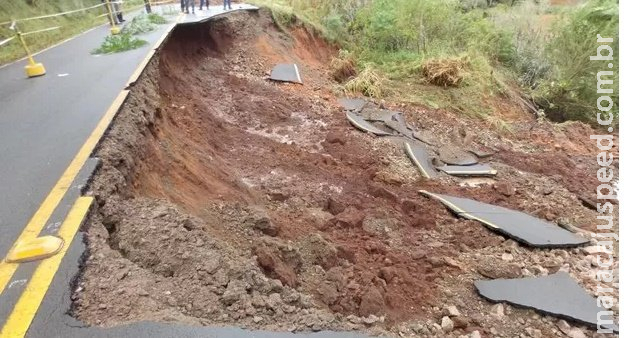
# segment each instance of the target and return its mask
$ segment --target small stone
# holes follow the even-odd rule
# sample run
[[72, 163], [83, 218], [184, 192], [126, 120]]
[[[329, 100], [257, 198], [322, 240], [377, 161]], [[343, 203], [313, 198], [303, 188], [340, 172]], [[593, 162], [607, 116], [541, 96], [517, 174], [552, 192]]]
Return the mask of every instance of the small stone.
[[258, 316], [254, 316], [253, 319], [254, 323], [258, 323], [262, 321], [263, 319], [262, 317]]
[[577, 328], [572, 328], [567, 334], [568, 337], [573, 338], [587, 338], [587, 337], [583, 331], [581, 329]]
[[541, 338], [542, 336], [542, 334], [541, 330], [532, 328], [528, 327], [530, 328], [526, 328], [525, 330], [530, 337], [537, 338]]
[[367, 317], [365, 317], [361, 320], [365, 323], [369, 325], [371, 325], [375, 323], [379, 320], [377, 316], [371, 314]]
[[346, 319], [350, 322], [354, 324], [360, 324], [362, 321], [363, 320], [359, 317], [352, 314], [346, 317]]
[[497, 191], [506, 196], [511, 196], [515, 193], [515, 189], [514, 188], [509, 182], [503, 181], [504, 182], [499, 182], [494, 186]]
[[499, 303], [492, 306], [490, 313], [492, 315], [498, 318], [502, 318], [505, 316], [504, 307], [502, 303]]
[[508, 261], [508, 262], [513, 260], [513, 255], [512, 255], [508, 253], [503, 253], [501, 257], [503, 261]]
[[444, 332], [450, 332], [452, 331], [454, 327], [454, 323], [453, 322], [448, 316], [444, 316], [442, 319], [441, 323], [441, 327]]
[[460, 316], [460, 313], [456, 306], [448, 306], [446, 310], [447, 310], [447, 312], [448, 316], [453, 317], [454, 317]]
[[601, 246], [588, 246], [581, 248], [582, 252], [587, 255], [592, 255], [597, 253], [604, 252]]
[[481, 335], [479, 331], [477, 330], [476, 330], [472, 332], [471, 333], [469, 337], [472, 338], [481, 338]]
[[142, 289], [141, 288], [138, 292], [138, 295], [141, 296], [145, 297], [149, 295], [150, 294], [146, 291]]

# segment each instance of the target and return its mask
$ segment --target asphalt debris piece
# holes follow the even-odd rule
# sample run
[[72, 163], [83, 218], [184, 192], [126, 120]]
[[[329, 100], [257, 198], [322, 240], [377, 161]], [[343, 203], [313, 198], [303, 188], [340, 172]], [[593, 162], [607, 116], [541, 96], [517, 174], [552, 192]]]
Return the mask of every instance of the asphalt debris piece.
[[597, 327], [600, 312], [605, 311], [600, 326], [608, 330], [610, 329], [617, 333], [619, 329], [613, 322], [612, 317], [607, 315], [607, 310], [597, 305], [597, 301], [580, 286], [566, 272], [560, 272], [547, 276], [511, 279], [481, 280], [475, 282], [478, 293], [485, 298], [493, 302], [504, 302], [530, 308], [540, 312], [562, 318], [572, 320]]
[[401, 114], [398, 112], [384, 109], [374, 108], [365, 108], [359, 113], [365, 120], [373, 122], [386, 122], [392, 120], [394, 115]]
[[429, 145], [433, 146], [437, 146], [438, 144], [437, 140], [434, 134], [431, 132], [427, 130], [414, 130], [412, 134], [413, 137]]
[[587, 243], [588, 240], [558, 226], [522, 212], [480, 202], [470, 199], [432, 193], [421, 189], [422, 194], [436, 199], [441, 202], [449, 209], [459, 216], [467, 219], [476, 220], [480, 222], [492, 230], [501, 233], [510, 237], [517, 241], [529, 246], [545, 248], [562, 247], [572, 247], [581, 245]]
[[296, 64], [277, 64], [273, 69], [270, 75], [270, 79], [275, 81], [286, 82], [298, 83], [302, 84], [303, 82], [300, 75], [298, 67]]
[[450, 165], [460, 165], [464, 166], [476, 164], [478, 163], [478, 159], [474, 155], [459, 148], [452, 146], [446, 145], [438, 148], [438, 154], [441, 161]]
[[379, 136], [383, 136], [392, 135], [392, 134], [377, 127], [367, 121], [362, 117], [354, 113], [355, 112], [348, 111], [346, 114], [348, 120], [357, 128], [365, 132], [369, 132]]
[[338, 103], [342, 106], [344, 110], [350, 111], [359, 112], [366, 106], [367, 102], [366, 100], [357, 98], [342, 98], [338, 100]]
[[401, 113], [400, 113], [393, 115], [392, 119], [385, 121], [385, 123], [388, 127], [402, 135], [410, 139], [413, 139], [413, 135], [412, 137], [413, 132], [407, 127]]
[[427, 178], [435, 178], [438, 174], [437, 172], [430, 162], [428, 153], [424, 145], [419, 144], [418, 142], [412, 141], [404, 141], [404, 147], [405, 151], [410, 159], [417, 167], [423, 176]]
[[495, 176], [497, 173], [497, 171], [487, 164], [476, 164], [467, 166], [457, 165], [445, 165], [436, 168], [450, 175], [457, 176]]
[[479, 149], [473, 148], [469, 148], [465, 150], [480, 158], [487, 158], [492, 156], [496, 153], [495, 152], [491, 151], [484, 151]]

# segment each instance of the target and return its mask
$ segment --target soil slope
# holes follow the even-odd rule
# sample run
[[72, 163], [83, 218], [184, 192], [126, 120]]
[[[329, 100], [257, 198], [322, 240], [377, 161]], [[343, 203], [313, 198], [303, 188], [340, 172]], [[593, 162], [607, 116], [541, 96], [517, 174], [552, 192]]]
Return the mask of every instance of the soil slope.
[[[200, 25], [178, 27], [138, 82], [96, 155], [104, 161], [90, 188], [98, 203], [88, 226], [89, 253], [74, 298], [74, 316], [92, 325], [111, 326], [143, 319], [203, 325], [227, 325], [274, 330], [358, 330], [374, 334], [456, 336], [478, 331], [483, 335], [512, 337], [535, 329], [549, 336], [561, 333], [558, 319], [539, 316], [531, 311], [504, 306], [502, 313], [477, 296], [471, 282], [482, 278], [534, 276], [565, 269], [594, 292], [592, 260], [580, 250], [537, 250], [518, 246], [514, 241], [498, 236], [474, 221], [458, 220], [437, 202], [422, 197], [417, 190], [451, 193], [521, 210], [544, 218], [591, 230], [597, 213], [581, 204], [580, 195], [590, 200], [596, 185], [591, 128], [577, 123], [560, 125], [532, 122], [513, 125], [514, 134], [500, 134], [481, 121], [467, 120], [446, 112], [384, 102], [377, 103], [405, 112], [409, 123], [436, 134], [442, 143], [469, 136], [474, 145], [498, 150], [491, 164], [501, 172], [496, 179], [467, 180], [445, 177], [435, 180], [423, 180], [394, 141], [363, 134], [351, 127], [337, 104], [327, 67], [336, 49], [302, 26], [285, 32], [277, 28], [267, 12], [253, 13], [237, 13]], [[305, 85], [271, 83], [266, 74], [279, 61], [299, 64]], [[458, 308], [453, 328], [439, 326], [452, 305]]]

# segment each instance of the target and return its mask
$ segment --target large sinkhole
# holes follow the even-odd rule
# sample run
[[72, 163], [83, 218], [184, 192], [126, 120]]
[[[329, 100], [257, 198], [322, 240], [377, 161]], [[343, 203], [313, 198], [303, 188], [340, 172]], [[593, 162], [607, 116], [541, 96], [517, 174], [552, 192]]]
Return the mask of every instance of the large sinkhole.
[[[104, 161], [90, 188], [97, 199], [97, 208], [87, 227], [88, 255], [74, 295], [74, 315], [90, 325], [111, 326], [143, 320], [205, 325], [229, 325], [276, 330], [368, 329], [372, 326], [385, 330], [395, 324], [419, 318], [433, 303], [442, 269], [448, 277], [458, 272], [428, 258], [454, 251], [459, 243], [425, 247], [423, 238], [440, 217], [450, 218], [441, 206], [418, 195], [418, 178], [409, 184], [397, 184], [408, 176], [400, 167], [388, 166], [388, 148], [351, 128], [337, 105], [327, 67], [338, 50], [302, 24], [280, 30], [267, 11], [248, 12], [240, 12], [195, 25], [179, 26], [140, 78], [96, 154]], [[305, 85], [271, 83], [266, 78], [267, 72], [277, 63], [298, 63]]]

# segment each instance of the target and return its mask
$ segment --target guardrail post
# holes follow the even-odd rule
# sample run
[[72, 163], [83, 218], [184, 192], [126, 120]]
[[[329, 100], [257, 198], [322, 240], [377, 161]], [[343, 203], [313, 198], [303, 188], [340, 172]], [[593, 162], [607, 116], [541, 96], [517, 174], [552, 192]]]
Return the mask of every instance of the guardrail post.
[[116, 19], [114, 16], [115, 14], [113, 13], [111, 4], [109, 0], [106, 0], [106, 5], [111, 25], [110, 31], [112, 35], [120, 34], [121, 30], [115, 23]]
[[34, 77], [46, 75], [46, 71], [42, 63], [37, 63], [34, 59], [22, 35], [22, 34], [17, 26], [16, 22], [12, 22], [11, 28], [16, 32], [16, 36], [25, 51], [26, 52], [29, 64], [25, 66], [26, 73], [29, 78]]

